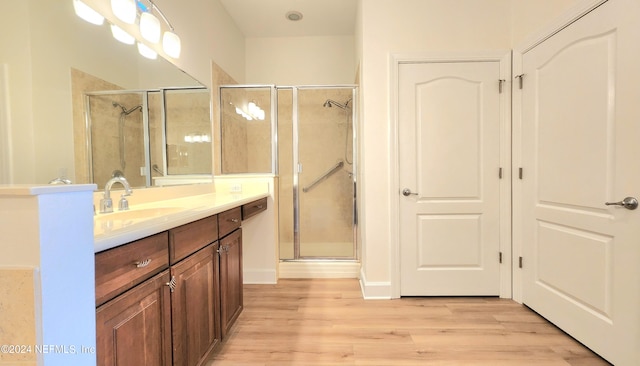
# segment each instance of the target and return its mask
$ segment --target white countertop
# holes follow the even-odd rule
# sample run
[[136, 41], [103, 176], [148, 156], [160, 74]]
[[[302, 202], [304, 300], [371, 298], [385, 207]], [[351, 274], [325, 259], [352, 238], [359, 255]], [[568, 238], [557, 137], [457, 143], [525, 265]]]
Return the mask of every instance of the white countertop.
[[[245, 193], [212, 193], [165, 200], [135, 205], [131, 205], [129, 211], [115, 211], [109, 214], [103, 214], [97, 213], [94, 217], [94, 240], [95, 252], [99, 252], [198, 220], [227, 210], [269, 196], [267, 191], [259, 191], [251, 190]], [[114, 196], [114, 206], [117, 206], [117, 200]]]
[[72, 184], [68, 185], [64, 184], [56, 185], [46, 185], [24, 184], [12, 184], [8, 185], [0, 185], [0, 196], [34, 196], [38, 195], [62, 193], [73, 192], [95, 191], [97, 187], [95, 184]]

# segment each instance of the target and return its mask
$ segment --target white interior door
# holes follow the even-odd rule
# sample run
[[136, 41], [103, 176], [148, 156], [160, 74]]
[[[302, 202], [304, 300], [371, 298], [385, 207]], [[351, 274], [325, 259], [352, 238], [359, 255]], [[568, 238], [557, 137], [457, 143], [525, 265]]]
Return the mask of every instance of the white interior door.
[[500, 62], [458, 62], [404, 63], [399, 66], [398, 114], [399, 159], [400, 273], [400, 296], [459, 295], [498, 295], [500, 290], [499, 246], [500, 242], [499, 213], [500, 121], [500, 98], [499, 94]]
[[610, 0], [523, 55], [522, 123], [523, 209], [522, 215], [523, 271], [523, 302], [616, 365], [640, 365], [640, 210], [631, 210], [618, 206], [608, 206], [604, 203], [619, 201], [628, 196], [640, 197], [640, 51], [640, 3], [636, 0]]

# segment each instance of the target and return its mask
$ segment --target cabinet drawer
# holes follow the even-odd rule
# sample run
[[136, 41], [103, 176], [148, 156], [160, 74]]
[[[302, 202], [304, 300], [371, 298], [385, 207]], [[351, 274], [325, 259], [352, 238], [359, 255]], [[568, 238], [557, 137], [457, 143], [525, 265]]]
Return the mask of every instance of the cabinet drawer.
[[242, 206], [242, 220], [246, 220], [246, 219], [259, 213], [267, 209], [267, 198], [265, 198], [251, 202]]
[[174, 263], [188, 256], [202, 248], [214, 242], [218, 239], [218, 227], [216, 214], [209, 217], [187, 224], [180, 226], [169, 231], [169, 250], [170, 262]]
[[167, 268], [168, 268], [168, 242], [167, 233], [163, 232], [149, 237], [96, 254], [95, 259], [96, 305], [100, 305]]
[[233, 231], [241, 226], [241, 207], [237, 207], [218, 214], [219, 236], [221, 238], [227, 235]]

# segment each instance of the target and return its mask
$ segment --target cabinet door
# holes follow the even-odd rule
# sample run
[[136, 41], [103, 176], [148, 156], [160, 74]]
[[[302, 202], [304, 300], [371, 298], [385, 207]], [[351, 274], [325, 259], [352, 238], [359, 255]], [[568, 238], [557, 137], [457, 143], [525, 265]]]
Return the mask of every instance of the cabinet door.
[[173, 364], [177, 366], [190, 366], [203, 364], [207, 355], [220, 340], [219, 320], [216, 316], [219, 312], [219, 306], [217, 276], [218, 270], [215, 258], [216, 243], [210, 245], [171, 267], [171, 274], [176, 284], [172, 294], [173, 340]]
[[97, 365], [102, 366], [130, 365], [149, 366], [170, 366], [172, 361], [170, 332], [171, 326], [170, 299], [170, 290], [166, 284], [169, 280], [169, 271], [165, 271], [97, 308], [96, 319], [97, 345]]
[[242, 229], [238, 229], [231, 234], [220, 240], [220, 277], [221, 317], [222, 337], [224, 338], [243, 309], [243, 283], [242, 260]]

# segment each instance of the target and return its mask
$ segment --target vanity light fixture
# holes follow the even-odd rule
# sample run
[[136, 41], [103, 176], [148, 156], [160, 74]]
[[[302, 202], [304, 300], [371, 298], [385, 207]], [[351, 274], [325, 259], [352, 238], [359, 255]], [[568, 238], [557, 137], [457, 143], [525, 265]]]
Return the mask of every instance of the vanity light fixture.
[[149, 12], [145, 12], [141, 14], [139, 24], [142, 37], [148, 41], [153, 43], [157, 43], [160, 40], [161, 28], [159, 20], [152, 14]]
[[179, 57], [181, 50], [181, 42], [179, 36], [172, 31], [164, 32], [162, 43], [163, 43], [163, 49], [170, 57], [177, 58]]
[[116, 25], [112, 24], [111, 25], [111, 31], [114, 38], [121, 42], [126, 44], [130, 44], [130, 45], [135, 43], [135, 38], [121, 28]]
[[139, 8], [143, 11], [140, 18], [140, 28], [142, 36], [149, 41], [155, 43], [159, 41], [161, 30], [160, 23], [156, 17], [151, 14], [153, 10], [159, 15], [169, 28], [169, 30], [164, 32], [162, 39], [162, 43], [163, 51], [169, 56], [173, 58], [179, 58], [181, 51], [181, 41], [174, 28], [164, 14], [152, 0], [147, 0], [151, 7], [147, 7], [142, 4], [141, 0], [136, 0]]
[[73, 4], [75, 13], [81, 18], [86, 21], [95, 25], [102, 25], [104, 22], [104, 17], [83, 2], [79, 0], [73, 0]]
[[134, 24], [137, 16], [136, 4], [135, 0], [111, 0], [111, 7], [114, 14], [117, 18], [124, 22], [128, 24]]
[[[162, 29], [160, 21], [152, 12], [156, 12], [168, 26], [169, 30], [165, 31], [162, 38], [162, 47], [164, 52], [170, 57], [175, 58], [179, 58], [181, 51], [181, 41], [174, 28], [164, 14], [152, 0], [146, 0], [151, 6], [144, 5], [141, 0], [110, 0], [112, 10], [114, 15], [123, 22], [129, 24], [135, 24], [140, 12], [140, 16], [138, 22], [141, 36], [147, 41], [154, 44], [160, 43], [160, 37], [162, 33]], [[104, 17], [80, 0], [73, 0], [74, 9], [76, 14], [83, 19], [93, 24], [100, 25], [104, 23]], [[126, 44], [131, 44], [135, 43], [135, 37], [117, 25], [112, 24], [111, 29], [113, 37]], [[156, 59], [158, 53], [148, 46], [138, 42], [138, 52], [145, 57], [152, 59]]]
[[150, 59], [156, 59], [157, 57], [157, 52], [156, 52], [152, 49], [144, 44], [140, 42], [137, 42], [137, 45], [138, 51], [142, 56], [147, 58]]

